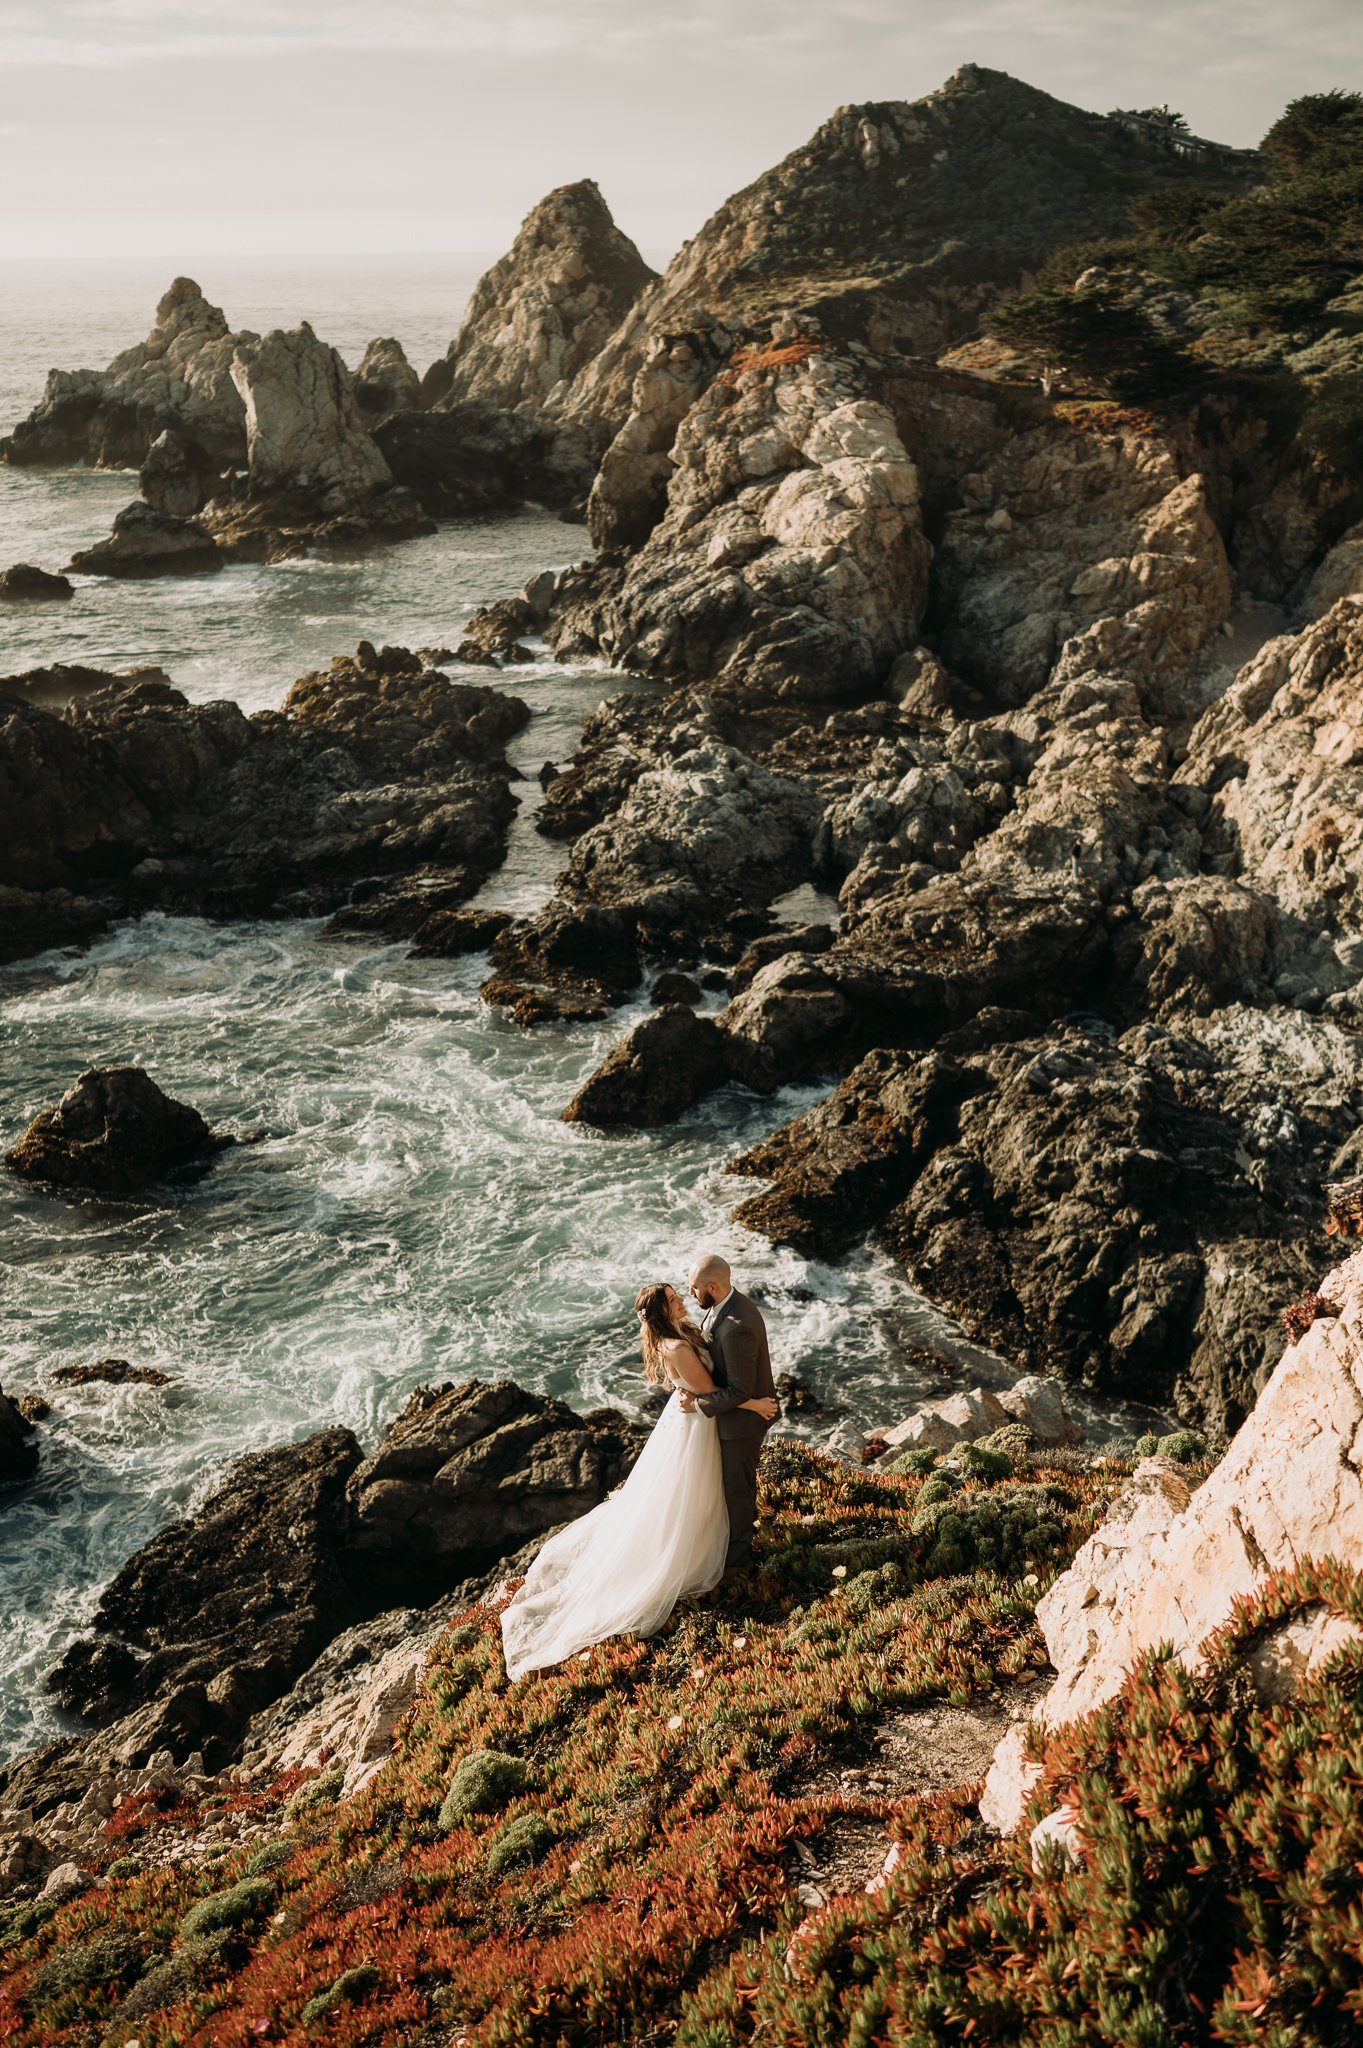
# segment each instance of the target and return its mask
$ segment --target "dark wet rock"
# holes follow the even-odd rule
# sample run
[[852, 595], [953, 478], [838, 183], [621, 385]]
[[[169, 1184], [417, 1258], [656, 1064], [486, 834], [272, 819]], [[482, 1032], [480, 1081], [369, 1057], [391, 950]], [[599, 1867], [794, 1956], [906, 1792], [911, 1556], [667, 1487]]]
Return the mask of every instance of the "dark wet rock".
[[1305, 1115], [1286, 1105], [1296, 1091], [1288, 1074], [1254, 1081], [1220, 1064], [1207, 1043], [1142, 1025], [1115, 1041], [1074, 1029], [1054, 1038], [993, 1047], [961, 1061], [970, 1081], [952, 1133], [941, 1141], [885, 1224], [885, 1237], [914, 1282], [976, 1337], [997, 1346], [1028, 1371], [1055, 1370], [1113, 1394], [1167, 1405], [1224, 1432], [1236, 1428], [1282, 1348], [1278, 1311], [1314, 1271], [1314, 1181], [1352, 1121], [1346, 1100]]
[[139, 578], [163, 575], [190, 575], [220, 570], [224, 558], [212, 536], [194, 520], [173, 516], [139, 500], [118, 513], [108, 539], [74, 555], [70, 567], [84, 573], [122, 578]]
[[813, 1415], [822, 1415], [827, 1413], [826, 1405], [815, 1389], [802, 1379], [789, 1373], [783, 1372], [777, 1375], [775, 1382], [776, 1394], [784, 1414]]
[[823, 971], [820, 959], [787, 952], [760, 970], [749, 985], [732, 1000], [720, 1016], [727, 1070], [736, 1078], [763, 1094], [822, 1066], [847, 1036], [855, 1012], [835, 980]]
[[0, 708], [6, 699], [56, 711], [107, 688], [131, 682], [170, 683], [170, 677], [158, 666], [142, 665], [121, 671], [109, 671], [78, 664], [57, 663], [0, 678]]
[[56, 1385], [83, 1385], [94, 1384], [167, 1386], [173, 1383], [172, 1376], [152, 1367], [134, 1365], [124, 1360], [110, 1358], [89, 1363], [55, 1368], [50, 1376]]
[[528, 985], [507, 974], [494, 974], [481, 985], [479, 993], [484, 1001], [507, 1012], [513, 1023], [527, 1027], [548, 1023], [595, 1021], [606, 1015], [608, 1006], [606, 999], [579, 984], [572, 983], [556, 988]]
[[577, 994], [597, 1003], [619, 999], [635, 991], [643, 977], [636, 920], [628, 908], [593, 903], [576, 904], [556, 898], [532, 918], [510, 924], [492, 942], [493, 963], [507, 975], [525, 977], [570, 994]]
[[413, 934], [412, 953], [418, 957], [452, 957], [487, 950], [507, 929], [513, 921], [511, 912], [470, 910], [434, 910], [426, 917]]
[[[556, 580], [551, 572], [541, 572], [528, 583], [519, 595], [497, 601], [475, 613], [467, 625], [465, 643], [505, 658], [519, 658], [524, 652], [523, 641], [542, 632], [549, 618]], [[541, 773], [542, 785], [553, 779], [556, 771], [548, 763]]]
[[513, 508], [529, 501], [553, 504], [562, 496], [550, 466], [550, 444], [543, 429], [534, 421], [516, 418], [493, 406], [472, 400], [438, 411], [398, 410], [380, 422], [373, 440], [394, 478], [415, 493], [427, 511], [442, 517], [466, 517]]
[[782, 928], [763, 935], [755, 940], [734, 966], [726, 980], [726, 985], [735, 996], [748, 987], [761, 969], [788, 953], [799, 953], [806, 956], [827, 952], [834, 943], [834, 929], [826, 924]]
[[46, 601], [69, 599], [73, 594], [74, 587], [66, 576], [49, 572], [30, 564], [17, 564], [0, 573], [0, 600], [15, 601]]
[[774, 1183], [770, 1190], [746, 1199], [734, 1212], [734, 1220], [808, 1256], [824, 1258], [850, 1247], [908, 1190], [937, 1142], [953, 1127], [956, 1105], [972, 1083], [955, 1062], [940, 1056], [878, 1050], [866, 1055], [829, 1096], [731, 1163], [729, 1171]]
[[[453, 682], [405, 650], [361, 645], [356, 654], [296, 683], [281, 709], [246, 717], [234, 703], [192, 705], [163, 680], [130, 678], [83, 698], [58, 716], [0, 696], [0, 887], [25, 892], [17, 921], [41, 943], [63, 943], [90, 921], [51, 892], [97, 898], [107, 912], [156, 907], [213, 915], [332, 911], [358, 892], [372, 903], [381, 885], [409, 884], [389, 906], [392, 928], [414, 932], [427, 914], [471, 897], [499, 861], [515, 803], [504, 743], [530, 716], [524, 703], [495, 689]], [[49, 936], [42, 920], [45, 901], [56, 917]]]
[[417, 1390], [374, 1453], [354, 1470], [348, 1486], [355, 1552], [391, 1585], [393, 1572], [401, 1573], [404, 1587], [442, 1582], [492, 1564], [525, 1541], [589, 1510], [619, 1483], [641, 1444], [643, 1433], [614, 1410], [581, 1417], [558, 1401], [524, 1392], [513, 1384], [472, 1382]]
[[677, 1004], [650, 1013], [635, 1024], [579, 1090], [562, 1114], [564, 1121], [585, 1123], [600, 1127], [655, 1127], [672, 1121], [726, 1077], [723, 1035], [714, 1020]]
[[350, 1431], [331, 1427], [297, 1444], [240, 1458], [197, 1512], [163, 1530], [116, 1574], [100, 1598], [91, 1633], [74, 1643], [51, 1676], [49, 1687], [64, 1707], [101, 1727], [137, 1715], [137, 1725], [127, 1729], [123, 1746], [144, 1756], [166, 1746], [179, 1755], [194, 1747], [223, 1761], [248, 1716], [288, 1687], [355, 1612], [355, 1591], [342, 1557], [347, 1525], [346, 1482], [361, 1462], [360, 1448]]
[[689, 976], [673, 970], [665, 972], [657, 978], [650, 993], [650, 1001], [656, 1007], [679, 1004], [694, 1008], [702, 1001], [702, 992], [699, 984]]
[[37, 1467], [38, 1449], [33, 1437], [31, 1420], [24, 1415], [19, 1404], [0, 1389], [0, 1487], [20, 1482], [29, 1478]]
[[211, 498], [220, 480], [220, 470], [195, 441], [173, 428], [165, 428], [150, 447], [139, 471], [139, 488], [146, 503], [160, 513], [181, 520], [191, 520]]
[[579, 1416], [561, 1403], [509, 1385], [470, 1383], [417, 1390], [368, 1458], [348, 1429], [329, 1427], [300, 1442], [237, 1459], [200, 1507], [153, 1538], [117, 1573], [102, 1594], [90, 1631], [71, 1646], [48, 1681], [59, 1702], [100, 1732], [55, 1744], [0, 1770], [0, 1808], [44, 1812], [70, 1797], [80, 1802], [94, 1777], [114, 1766], [141, 1765], [166, 1748], [180, 1761], [199, 1751], [212, 1771], [231, 1761], [248, 1731], [255, 1749], [267, 1747], [354, 1667], [442, 1617], [411, 1614], [412, 1606], [486, 1590], [470, 1581], [557, 1525], [590, 1509], [618, 1484], [641, 1445], [644, 1432], [615, 1410]]
[[112, 919], [108, 907], [65, 889], [32, 891], [0, 884], [0, 963], [27, 958], [54, 948], [83, 946], [107, 929]]
[[20, 1177], [59, 1186], [120, 1196], [140, 1192], [182, 1168], [205, 1161], [236, 1140], [212, 1130], [197, 1111], [166, 1096], [144, 1070], [135, 1066], [93, 1068], [84, 1073], [55, 1107], [41, 1111], [3, 1160]]

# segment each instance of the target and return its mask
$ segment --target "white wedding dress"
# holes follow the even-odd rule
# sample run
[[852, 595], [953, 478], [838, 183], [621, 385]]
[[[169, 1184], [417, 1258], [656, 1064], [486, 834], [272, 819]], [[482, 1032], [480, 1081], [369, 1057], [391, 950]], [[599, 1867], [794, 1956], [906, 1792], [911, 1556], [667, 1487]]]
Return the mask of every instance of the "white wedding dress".
[[551, 1666], [604, 1639], [626, 1633], [647, 1635], [659, 1629], [683, 1594], [710, 1590], [721, 1577], [728, 1541], [728, 1519], [723, 1496], [719, 1441], [715, 1421], [697, 1412], [684, 1412], [674, 1391], [626, 1480], [602, 1503], [549, 1538], [501, 1618], [506, 1670], [513, 1680], [530, 1670]]

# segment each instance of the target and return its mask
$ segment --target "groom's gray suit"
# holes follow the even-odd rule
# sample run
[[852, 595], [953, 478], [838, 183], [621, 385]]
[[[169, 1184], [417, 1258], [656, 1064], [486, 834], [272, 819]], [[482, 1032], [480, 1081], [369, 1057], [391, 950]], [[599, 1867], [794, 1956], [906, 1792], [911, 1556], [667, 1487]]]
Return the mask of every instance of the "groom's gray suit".
[[775, 1394], [766, 1329], [756, 1304], [735, 1289], [717, 1311], [706, 1320], [715, 1391], [696, 1396], [697, 1409], [716, 1420], [721, 1452], [723, 1486], [730, 1528], [726, 1569], [746, 1570], [753, 1563], [752, 1534], [755, 1520], [758, 1463], [768, 1424], [757, 1414], [739, 1407], [746, 1400]]

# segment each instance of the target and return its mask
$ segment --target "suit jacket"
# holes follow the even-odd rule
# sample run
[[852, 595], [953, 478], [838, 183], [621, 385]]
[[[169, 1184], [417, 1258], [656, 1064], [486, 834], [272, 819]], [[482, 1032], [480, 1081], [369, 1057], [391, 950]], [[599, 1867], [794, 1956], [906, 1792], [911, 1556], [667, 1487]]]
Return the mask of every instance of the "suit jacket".
[[735, 1289], [707, 1333], [711, 1354], [711, 1368], [716, 1384], [713, 1392], [697, 1396], [697, 1409], [715, 1419], [721, 1440], [764, 1434], [769, 1425], [758, 1415], [739, 1406], [746, 1399], [775, 1395], [766, 1328], [758, 1307], [748, 1298]]

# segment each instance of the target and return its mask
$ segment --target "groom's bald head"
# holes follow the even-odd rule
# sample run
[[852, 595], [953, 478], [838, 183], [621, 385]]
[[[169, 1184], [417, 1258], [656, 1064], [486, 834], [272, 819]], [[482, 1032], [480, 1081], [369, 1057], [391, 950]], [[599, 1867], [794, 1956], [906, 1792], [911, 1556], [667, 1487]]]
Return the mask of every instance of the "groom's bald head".
[[715, 1254], [703, 1254], [693, 1265], [689, 1278], [690, 1291], [695, 1299], [705, 1308], [723, 1300], [732, 1286], [730, 1267], [724, 1259]]

